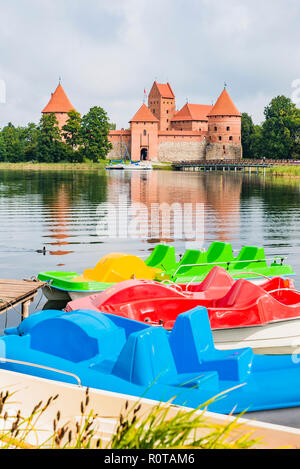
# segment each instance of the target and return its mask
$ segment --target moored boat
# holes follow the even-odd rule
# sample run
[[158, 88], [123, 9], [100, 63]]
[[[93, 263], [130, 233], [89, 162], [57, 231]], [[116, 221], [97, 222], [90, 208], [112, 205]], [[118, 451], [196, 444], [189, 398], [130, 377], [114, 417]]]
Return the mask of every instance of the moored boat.
[[[300, 363], [291, 356], [273, 356], [255, 355], [251, 349], [219, 350], [215, 348], [208, 315], [205, 308], [198, 307], [179, 316], [171, 333], [160, 327], [155, 327], [125, 318], [86, 310], [70, 312], [56, 311], [44, 311], [33, 315], [23, 321], [17, 328], [6, 330], [7, 336], [0, 339], [0, 351], [4, 358], [0, 362], [0, 368], [14, 371], [52, 380], [73, 383], [79, 380], [80, 384], [87, 387], [165, 402], [172, 400], [173, 404], [194, 408], [205, 405], [209, 411], [225, 414], [300, 406]], [[223, 399], [213, 399], [221, 393]], [[28, 366], [28, 362], [36, 366]]]
[[263, 284], [267, 279], [278, 276], [289, 278], [294, 275], [291, 266], [283, 264], [283, 258], [275, 258], [271, 265], [267, 265], [263, 249], [249, 246], [243, 247], [236, 258], [232, 258], [232, 246], [225, 243], [215, 242], [210, 245], [207, 251], [195, 250], [187, 250], [179, 262], [176, 262], [176, 255], [174, 246], [158, 244], [144, 262], [140, 257], [122, 253], [112, 253], [102, 257], [95, 267], [91, 269], [85, 269], [82, 274], [74, 272], [39, 272], [38, 279], [47, 282], [47, 286], [43, 290], [48, 300], [57, 300], [76, 299], [104, 291], [112, 285], [131, 278], [148, 279], [154, 279], [161, 282], [167, 281], [180, 284], [196, 284], [203, 281], [212, 269], [216, 266], [221, 266], [227, 270], [232, 279], [244, 278], [256, 284]]
[[205, 306], [208, 312], [216, 346], [221, 349], [238, 348], [242, 346], [250, 346], [257, 353], [277, 354], [298, 353], [300, 349], [300, 293], [294, 290], [292, 281], [278, 277], [267, 281], [259, 286], [242, 279], [234, 281], [224, 269], [216, 266], [210, 273], [202, 284], [188, 286], [186, 290], [152, 281], [134, 280], [122, 283], [102, 293], [67, 303], [65, 311], [73, 311], [79, 309], [86, 309], [118, 315], [157, 326], [162, 325], [168, 330], [172, 329], [178, 315], [197, 306]]

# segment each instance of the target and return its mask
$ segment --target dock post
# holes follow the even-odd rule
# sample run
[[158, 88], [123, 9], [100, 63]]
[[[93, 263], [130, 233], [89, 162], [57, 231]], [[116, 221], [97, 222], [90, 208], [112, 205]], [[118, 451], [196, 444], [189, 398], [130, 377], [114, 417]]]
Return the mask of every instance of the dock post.
[[29, 315], [29, 306], [32, 300], [29, 300], [22, 303], [21, 308], [21, 317], [22, 321], [28, 317]]

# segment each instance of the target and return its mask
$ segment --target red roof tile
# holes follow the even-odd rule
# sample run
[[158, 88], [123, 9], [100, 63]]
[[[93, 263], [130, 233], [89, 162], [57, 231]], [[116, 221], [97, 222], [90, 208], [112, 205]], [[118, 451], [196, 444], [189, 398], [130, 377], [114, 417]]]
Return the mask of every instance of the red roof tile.
[[156, 85], [162, 98], [175, 98], [175, 96], [169, 83], [165, 84], [160, 84], [156, 82], [155, 83]]
[[139, 108], [139, 109], [132, 119], [128, 122], [143, 122], [141, 121], [148, 122], [159, 122], [159, 121], [152, 113], [148, 107], [144, 104]]
[[42, 113], [49, 113], [64, 112], [66, 113], [72, 110], [75, 110], [68, 98], [61, 84], [59, 84], [54, 92], [54, 93], [51, 94], [51, 98], [49, 102], [45, 108], [43, 109]]
[[194, 104], [186, 103], [181, 110], [176, 113], [172, 119], [172, 121], [207, 121], [209, 112], [213, 109], [211, 105], [206, 105]]
[[223, 115], [230, 116], [241, 116], [240, 112], [238, 111], [233, 102], [226, 89], [224, 89], [218, 99], [213, 108], [209, 114], [209, 116], [219, 116]]

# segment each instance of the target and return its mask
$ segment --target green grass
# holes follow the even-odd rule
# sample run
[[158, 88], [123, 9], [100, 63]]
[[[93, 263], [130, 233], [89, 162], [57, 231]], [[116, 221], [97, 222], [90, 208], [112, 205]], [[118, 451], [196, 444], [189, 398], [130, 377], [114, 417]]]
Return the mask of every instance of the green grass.
[[298, 165], [276, 165], [272, 167], [268, 168], [266, 168], [266, 174], [270, 175], [281, 176], [300, 177], [300, 164]]
[[174, 415], [170, 416], [170, 406], [166, 403], [158, 403], [149, 411], [142, 414], [141, 405], [138, 400], [131, 409], [127, 401], [117, 424], [116, 430], [109, 443], [103, 443], [97, 436], [95, 431], [98, 415], [92, 410], [88, 411], [89, 403], [89, 392], [87, 388], [84, 399], [80, 405], [80, 417], [76, 424], [68, 422], [62, 422], [61, 411], [57, 412], [53, 422], [53, 434], [38, 446], [33, 445], [28, 443], [29, 437], [39, 429], [39, 421], [41, 417], [58, 397], [58, 395], [49, 398], [46, 403], [40, 402], [32, 410], [31, 414], [27, 418], [22, 417], [20, 409], [15, 415], [9, 416], [5, 409], [12, 395], [7, 392], [0, 392], [0, 417], [2, 421], [0, 433], [0, 449], [7, 449], [130, 449], [248, 449], [262, 443], [258, 440], [253, 440], [250, 431], [236, 431], [242, 429], [243, 425], [239, 423], [239, 417], [227, 423], [221, 425], [209, 422], [205, 416], [205, 406], [202, 406], [202, 410], [180, 410]]
[[51, 170], [99, 170], [104, 169], [107, 164], [107, 160], [105, 160], [95, 163], [91, 162], [77, 163], [64, 162], [60, 163], [34, 163], [30, 162], [10, 163], [3, 163], [5, 162], [0, 163], [0, 169], [23, 170], [36, 170], [38, 171]]

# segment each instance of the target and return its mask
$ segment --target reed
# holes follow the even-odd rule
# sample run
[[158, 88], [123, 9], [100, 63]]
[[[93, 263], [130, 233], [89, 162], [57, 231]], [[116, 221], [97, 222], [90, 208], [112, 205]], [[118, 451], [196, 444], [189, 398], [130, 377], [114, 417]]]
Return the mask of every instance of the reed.
[[298, 165], [275, 165], [266, 169], [266, 174], [280, 176], [300, 177], [300, 164]]
[[64, 170], [68, 171], [87, 170], [103, 170], [108, 162], [106, 161], [101, 161], [97, 163], [90, 162], [78, 163], [72, 163], [68, 162], [64, 163], [34, 163], [30, 162], [10, 163], [0, 163], [0, 170], [24, 170], [39, 171]]
[[259, 440], [253, 440], [250, 433], [241, 433], [237, 437], [237, 432], [242, 426], [239, 422], [240, 416], [225, 425], [210, 424], [205, 417], [205, 408], [192, 410], [179, 410], [175, 416], [170, 416], [170, 403], [159, 403], [149, 411], [143, 414], [141, 404], [138, 400], [130, 409], [128, 401], [119, 418], [115, 432], [110, 441], [104, 444], [97, 436], [97, 422], [99, 415], [89, 408], [89, 391], [87, 388], [84, 399], [80, 405], [80, 420], [75, 422], [62, 422], [61, 412], [59, 410], [53, 420], [53, 433], [41, 443], [36, 445], [29, 443], [40, 430], [39, 425], [39, 420], [53, 402], [57, 399], [58, 395], [49, 398], [46, 403], [40, 402], [33, 408], [29, 416], [23, 418], [19, 409], [15, 415], [10, 415], [4, 410], [11, 395], [7, 392], [0, 393], [0, 419], [1, 423], [0, 436], [0, 449], [109, 449], [113, 450], [140, 449], [249, 449], [258, 444]]

